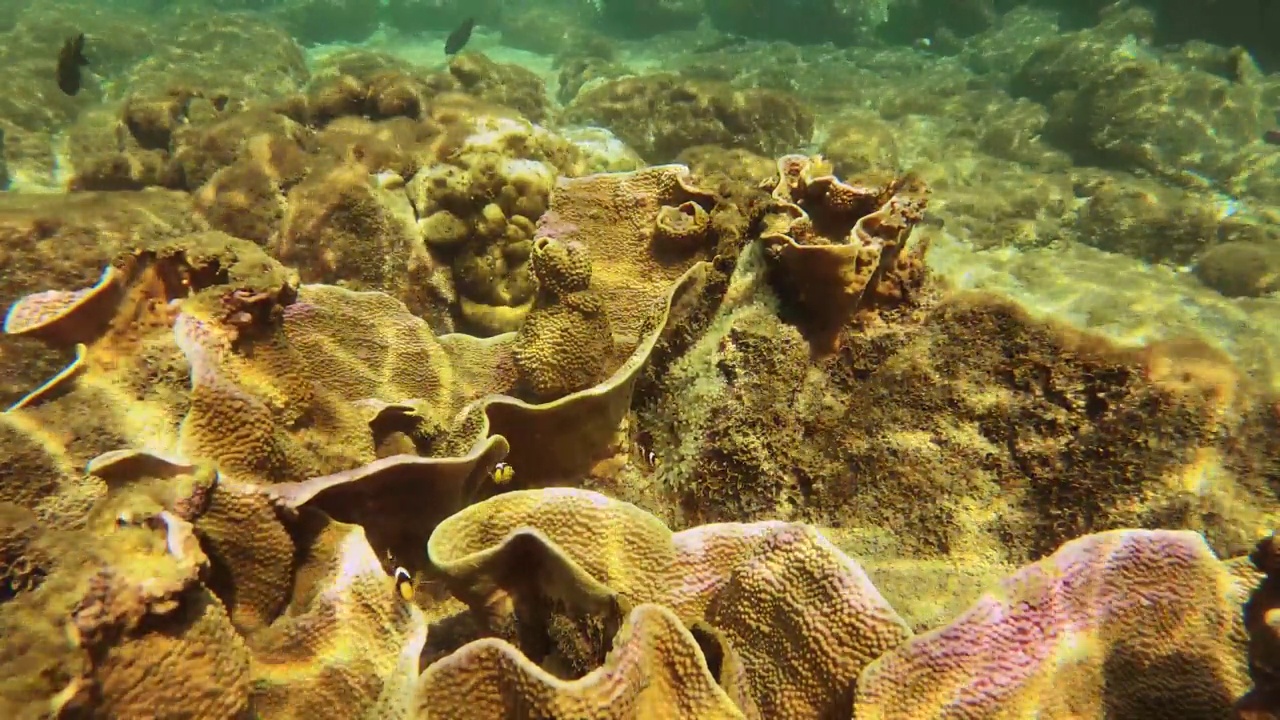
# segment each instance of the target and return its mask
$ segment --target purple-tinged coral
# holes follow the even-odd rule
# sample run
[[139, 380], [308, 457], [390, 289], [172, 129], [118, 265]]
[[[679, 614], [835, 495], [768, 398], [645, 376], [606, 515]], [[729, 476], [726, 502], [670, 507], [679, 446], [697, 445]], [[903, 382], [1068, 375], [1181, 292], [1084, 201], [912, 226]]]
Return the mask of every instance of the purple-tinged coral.
[[1053, 555], [1015, 573], [948, 626], [917, 636], [872, 663], [858, 680], [858, 719], [1041, 717], [1145, 717], [1155, 707], [1180, 718], [1222, 718], [1249, 683], [1244, 668], [1243, 634], [1237, 598], [1242, 589], [1199, 534], [1185, 531], [1118, 530], [1091, 535], [1067, 543]]

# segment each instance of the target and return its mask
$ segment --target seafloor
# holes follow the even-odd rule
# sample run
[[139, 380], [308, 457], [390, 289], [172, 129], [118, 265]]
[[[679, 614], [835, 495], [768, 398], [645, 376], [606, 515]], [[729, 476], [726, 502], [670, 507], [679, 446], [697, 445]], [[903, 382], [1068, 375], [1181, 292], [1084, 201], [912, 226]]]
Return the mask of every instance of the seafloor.
[[[205, 3], [30, 0], [1, 6], [0, 303], [9, 308], [0, 349], [0, 619], [0, 718], [681, 718], [685, 719], [1280, 718], [1280, 550], [1267, 539], [1280, 514], [1280, 150], [1268, 141], [1280, 92], [1280, 63], [1254, 40], [1280, 19], [1223, 23], [1215, 2], [1136, 3], [891, 0], [514, 2], [337, 0]], [[78, 31], [87, 35], [83, 90], [69, 97], [52, 82], [59, 46]], [[443, 38], [469, 12], [480, 22], [466, 50], [445, 62]]]

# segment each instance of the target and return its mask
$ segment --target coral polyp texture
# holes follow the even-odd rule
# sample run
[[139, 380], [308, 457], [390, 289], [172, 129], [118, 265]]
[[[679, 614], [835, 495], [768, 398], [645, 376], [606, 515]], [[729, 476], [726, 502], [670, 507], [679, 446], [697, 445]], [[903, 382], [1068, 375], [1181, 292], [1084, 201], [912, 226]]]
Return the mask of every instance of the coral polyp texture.
[[[804, 92], [668, 73], [626, 75], [584, 35], [562, 59], [564, 112], [551, 106], [539, 75], [468, 51], [433, 71], [377, 52], [335, 51], [307, 67], [293, 42], [235, 15], [219, 42], [264, 45], [232, 78], [196, 72], [152, 83], [160, 62], [123, 40], [102, 43], [104, 74], [118, 62], [137, 77], [86, 80], [85, 94], [112, 104], [86, 111], [61, 96], [21, 124], [12, 167], [27, 181], [65, 182], [72, 194], [0, 194], [0, 300], [7, 304], [0, 360], [0, 718], [628, 718], [847, 719], [1016, 718], [1277, 717], [1276, 549], [1263, 536], [1280, 521], [1280, 397], [1214, 347], [1192, 339], [1125, 345], [1029, 312], [1005, 296], [954, 289], [927, 269], [938, 220], [964, 203], [955, 177], [898, 167], [913, 148], [892, 120], [854, 111], [824, 138], [833, 158], [805, 154], [817, 125]], [[1225, 241], [1202, 253], [1197, 238], [1128, 234], [1152, 259], [1177, 258], [1222, 294], [1256, 299], [1274, 287], [1269, 254], [1220, 228]], [[1189, 162], [1183, 136], [1144, 131], [1141, 118], [1091, 110], [1057, 133], [1168, 178]], [[350, 34], [372, 31], [362, 3], [291, 2], [273, 15], [312, 40], [328, 28], [313, 13], [351, 18]], [[1023, 58], [1029, 96], [1065, 94], [1072, 43]], [[1076, 230], [1106, 237], [1109, 204], [1137, 200], [1080, 178]], [[1051, 166], [1056, 152], [1001, 124], [981, 141]], [[1133, 83], [1091, 87], [1071, 102], [1112, 102], [1142, 89]], [[885, 3], [843, 3], [878, 24], [894, 20]], [[1013, 213], [1037, 198], [1078, 199], [1027, 190], [1004, 197]], [[49, 156], [37, 134], [47, 124], [66, 147]], [[694, 5], [660, 2], [674, 24]], [[626, 19], [620, 3], [606, 3], [605, 25]], [[400, 1], [388, 10], [406, 18], [423, 13]], [[1009, 126], [1040, 117], [1020, 106]], [[1187, 206], [1207, 226], [1228, 221]], [[1209, 177], [1237, 169], [1202, 165]]]
[[858, 717], [879, 718], [937, 717], [958, 714], [976, 717], [1138, 717], [1176, 697], [1179, 717], [1220, 717], [1247, 684], [1238, 653], [1241, 638], [1240, 603], [1246, 590], [1197, 534], [1187, 532], [1126, 530], [1101, 533], [1069, 542], [1051, 556], [1016, 572], [947, 627], [920, 634], [879, 659], [858, 679]]

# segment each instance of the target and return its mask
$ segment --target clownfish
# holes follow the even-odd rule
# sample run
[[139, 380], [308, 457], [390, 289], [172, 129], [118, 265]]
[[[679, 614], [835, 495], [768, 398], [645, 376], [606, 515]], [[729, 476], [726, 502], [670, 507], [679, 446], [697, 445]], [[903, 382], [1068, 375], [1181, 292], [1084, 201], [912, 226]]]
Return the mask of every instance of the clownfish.
[[414, 593], [414, 586], [412, 578], [407, 570], [402, 567], [397, 567], [394, 572], [395, 583], [396, 591], [403, 600], [407, 601], [412, 601]]
[[490, 475], [495, 484], [502, 485], [509, 483], [514, 478], [515, 472], [513, 467], [504, 462], [499, 462], [494, 468]]

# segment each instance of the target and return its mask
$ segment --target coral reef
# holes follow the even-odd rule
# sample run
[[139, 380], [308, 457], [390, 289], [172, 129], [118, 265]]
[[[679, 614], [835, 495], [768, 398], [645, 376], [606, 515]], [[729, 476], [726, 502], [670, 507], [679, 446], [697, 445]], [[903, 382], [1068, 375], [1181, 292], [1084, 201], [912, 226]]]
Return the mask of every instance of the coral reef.
[[1254, 243], [1238, 241], [1217, 244], [1203, 253], [1196, 264], [1195, 273], [1202, 282], [1229, 297], [1260, 297], [1280, 290], [1280, 243]]
[[[360, 272], [304, 284], [317, 258], [338, 265], [400, 254], [343, 255], [344, 218], [401, 217], [388, 237], [459, 252], [482, 224], [429, 244], [394, 203], [476, 208], [459, 186], [463, 164], [421, 175], [393, 202], [350, 165], [312, 171], [288, 195], [333, 189], [331, 219], [314, 224], [329, 252], [260, 244], [214, 231], [169, 229], [118, 247], [96, 285], [26, 294], [9, 311], [5, 331], [74, 352], [72, 363], [0, 416], [9, 469], [0, 476], [0, 556], [7, 590], [0, 618], [20, 639], [0, 659], [10, 671], [0, 693], [15, 717], [46, 707], [124, 712], [141, 697], [165, 699], [183, 677], [193, 717], [306, 716], [336, 708], [351, 716], [445, 717], [474, 710], [572, 715], [608, 706], [611, 717], [926, 717], [959, 692], [985, 713], [1167, 706], [1195, 718], [1222, 714], [1246, 690], [1244, 601], [1259, 579], [1216, 558], [1241, 552], [1278, 511], [1261, 484], [1277, 470], [1274, 407], [1239, 383], [1226, 360], [1195, 347], [1114, 348], [977, 296], [942, 300], [907, 241], [924, 205], [924, 184], [897, 178], [878, 186], [842, 182], [819, 158], [783, 156], [762, 186], [751, 159], [731, 156], [701, 184], [681, 165], [563, 179], [538, 191], [487, 195], [539, 218], [526, 230], [531, 306], [518, 331], [487, 338], [440, 334], [393, 293], [354, 286]], [[962, 592], [943, 610], [918, 593], [938, 582], [929, 562], [986, 556], [986, 581], [1013, 572], [990, 596]], [[172, 659], [141, 681], [134, 676], [141, 653]], [[996, 693], [977, 681], [996, 666], [1009, 673]], [[537, 178], [553, 154], [513, 165]], [[1057, 630], [1044, 637], [1009, 631], [1028, 624]], [[1190, 472], [1213, 478], [1208, 486], [1187, 489]], [[165, 582], [139, 585], [135, 572], [157, 573]], [[940, 675], [930, 658], [957, 657]], [[1070, 699], [1041, 689], [1079, 686]], [[401, 267], [372, 284], [411, 276]]]
[[1246, 588], [1194, 533], [1130, 530], [1093, 535], [1067, 543], [1053, 555], [1014, 574], [946, 628], [915, 636], [875, 661], [858, 679], [858, 718], [933, 718], [958, 705], [977, 717], [1027, 716], [1142, 717], [1154, 707], [1172, 708], [1182, 718], [1220, 718], [1247, 685], [1239, 655], [1241, 636], [1240, 608]]
[[515, 7], [509, 6], [504, 8], [500, 22], [503, 45], [510, 47], [555, 57], [558, 64], [569, 58], [591, 58], [608, 61], [615, 58], [617, 49], [613, 41], [580, 22], [582, 17], [572, 3], [558, 5], [545, 3]]
[[[91, 286], [99, 277], [103, 268], [114, 256], [136, 242], [145, 245], [179, 237], [207, 228], [191, 211], [189, 198], [177, 193], [155, 192], [145, 193], [82, 193], [66, 196], [38, 194], [0, 193], [0, 264], [6, 269], [0, 276], [0, 301], [9, 306], [24, 296], [51, 288]], [[71, 357], [68, 347], [58, 351], [31, 339], [9, 335], [0, 338], [0, 353], [5, 369], [0, 382], [0, 403], [9, 406], [67, 364]]]
[[409, 180], [407, 191], [418, 218], [417, 225], [423, 242], [452, 267], [461, 318], [470, 331], [490, 335], [516, 330], [533, 305], [535, 285], [529, 269], [536, 222], [547, 209], [556, 176], [580, 174], [584, 155], [576, 146], [525, 121], [500, 118], [478, 120], [473, 133], [460, 139], [440, 162], [422, 168]]
[[[1163, 17], [1140, 2], [1052, 11], [1046, 3], [820, 0], [771, 6], [737, 0], [561, 0], [544, 6], [349, 0], [230, 1], [223, 15], [181, 0], [144, 16], [64, 0], [0, 9], [0, 56], [12, 65], [15, 92], [0, 100], [5, 169], [16, 186], [69, 193], [0, 193], [0, 458], [0, 717], [385, 718], [499, 717], [716, 718], [1148, 717], [1277, 717], [1275, 547], [1268, 533], [1280, 523], [1280, 373], [1264, 353], [1277, 294], [1275, 148], [1265, 140], [1278, 87], [1242, 49], [1161, 45]], [[49, 95], [51, 61], [80, 7], [93, 58], [79, 96]], [[1147, 332], [1115, 343], [1115, 326], [1162, 325], [1169, 307], [1194, 308], [1211, 342]], [[434, 37], [467, 17], [480, 25], [467, 51], [444, 57]], [[1117, 302], [1125, 260], [1164, 294]], [[1034, 307], [972, 287], [1045, 297]], [[351, 39], [362, 47], [301, 47]]]
[[653, 74], [603, 81], [578, 93], [566, 111], [566, 119], [572, 122], [600, 124], [610, 129], [651, 163], [671, 162], [682, 150], [699, 145], [717, 145], [727, 148], [742, 148], [770, 156], [804, 147], [813, 133], [814, 118], [799, 98], [778, 91], [756, 90], [739, 91], [721, 83], [692, 81], [670, 74]]
[[453, 30], [468, 17], [473, 17], [479, 24], [492, 25], [506, 16], [505, 11], [510, 9], [497, 0], [469, 0], [462, 2], [454, 0], [386, 0], [381, 13], [386, 22], [404, 32], [417, 32], [428, 30], [448, 32]]
[[1274, 199], [1272, 182], [1254, 178], [1276, 163], [1276, 150], [1252, 143], [1270, 126], [1269, 104], [1264, 87], [1253, 79], [1259, 71], [1245, 55], [1229, 78], [1204, 70], [1178, 66], [1176, 60], [1159, 58], [1146, 48], [1151, 36], [1140, 31], [1126, 42], [1116, 42], [1111, 34], [1119, 24], [1121, 33], [1143, 23], [1142, 10], [1134, 9], [1132, 18], [1116, 18], [1110, 27], [1078, 31], [1041, 46], [1029, 57], [1011, 83], [1013, 91], [1046, 104], [1051, 112], [1044, 134], [1083, 159], [1141, 169], [1180, 185], [1230, 187]]
[[697, 26], [704, 13], [705, 0], [600, 0], [598, 24], [603, 29], [615, 35], [632, 38], [647, 38], [666, 32], [682, 30]]
[[300, 44], [316, 44], [337, 41], [359, 42], [377, 30], [382, 3], [377, 0], [289, 0], [272, 6], [271, 12]]
[[0, 660], [5, 669], [0, 701], [6, 716], [15, 718], [80, 714], [87, 716], [141, 716], [160, 708], [182, 707], [192, 718], [249, 717], [250, 656], [243, 639], [235, 632], [221, 603], [200, 580], [209, 563], [191, 523], [144, 490], [104, 500], [86, 520], [83, 530], [43, 534], [38, 541], [59, 558], [39, 587], [6, 604], [0, 618], [7, 639]]
[[[1268, 527], [1278, 508], [1269, 485], [1274, 466], [1275, 442], [1265, 439], [1276, 423], [1274, 401], [1238, 387], [1244, 381], [1219, 352], [1195, 342], [1168, 342], [1137, 350], [1117, 349], [1098, 339], [1034, 320], [1012, 306], [980, 295], [961, 295], [941, 301], [928, 292], [908, 296], [906, 304], [845, 338], [839, 351], [826, 360], [810, 361], [812, 348], [799, 331], [778, 318], [778, 300], [767, 284], [767, 263], [761, 258], [741, 266], [724, 303], [710, 316], [704, 336], [673, 364], [654, 369], [640, 390], [634, 438], [657, 463], [645, 492], [665, 491], [674, 517], [688, 523], [781, 517], [857, 529], [849, 541], [856, 553], [917, 559], [985, 557], [1007, 567], [1034, 560], [1080, 534], [1124, 527], [1183, 527], [1203, 532], [1217, 552], [1227, 557], [1247, 551], [1255, 531]], [[1203, 486], [1189, 478], [1212, 478]]]
[[1120, 183], [1110, 178], [1081, 178], [1077, 185], [1077, 194], [1085, 200], [1075, 213], [1074, 232], [1080, 241], [1101, 249], [1133, 256], [1152, 262], [1162, 262], [1183, 265], [1219, 247], [1238, 246], [1248, 241], [1264, 241], [1276, 232], [1265, 225], [1223, 213], [1221, 201], [1210, 196], [1194, 195], [1154, 183]]
[[[1209, 41], [1222, 48], [1242, 47], [1274, 69], [1280, 61], [1280, 55], [1268, 41], [1280, 27], [1280, 19], [1266, 11], [1266, 1], [1245, 3], [1226, 9], [1206, 0], [1184, 0], [1171, 4], [1143, 0], [1140, 4], [1153, 11], [1154, 32], [1160, 43], [1181, 43], [1187, 40]], [[1088, 7], [1096, 3], [1083, 3], [1081, 10], [1098, 12], [1098, 8]]]
[[126, 82], [133, 92], [146, 89], [153, 93], [178, 88], [197, 88], [211, 96], [220, 95], [237, 102], [278, 96], [295, 90], [308, 79], [306, 60], [296, 40], [282, 29], [247, 14], [202, 12], [197, 15], [177, 15], [171, 21], [171, 26], [163, 28], [164, 42], [157, 44], [157, 49], [129, 71]]
[[479, 53], [467, 52], [455, 57], [449, 64], [449, 72], [460, 84], [463, 90], [485, 101], [515, 109], [528, 119], [538, 123], [546, 119], [548, 111], [548, 103], [544, 85], [536, 74], [517, 65], [496, 63]]
[[519, 328], [513, 349], [513, 357], [524, 387], [534, 398], [554, 399], [594, 385], [602, 378], [613, 350], [613, 335], [604, 303], [590, 288], [591, 267], [586, 247], [576, 242], [566, 243], [543, 236], [534, 243], [532, 265], [539, 294], [532, 309]]
[[840, 181], [826, 168], [803, 156], [786, 156], [778, 161], [778, 183], [773, 193], [776, 204], [768, 209], [760, 239], [776, 273], [782, 296], [799, 307], [791, 316], [801, 323], [816, 354], [827, 354], [838, 349], [838, 335], [853, 317], [861, 313], [874, 313], [881, 308], [911, 301], [923, 284], [925, 273], [923, 258], [927, 246], [903, 252], [927, 205], [927, 189], [921, 183], [896, 178], [881, 186], [856, 186]]
[[1280, 687], [1277, 683], [1277, 653], [1280, 649], [1280, 619], [1277, 615], [1277, 607], [1280, 603], [1280, 590], [1277, 586], [1277, 578], [1280, 571], [1280, 559], [1277, 555], [1276, 537], [1272, 534], [1261, 540], [1249, 557], [1249, 564], [1244, 572], [1261, 573], [1262, 578], [1245, 606], [1245, 627], [1249, 634], [1249, 672], [1254, 686], [1240, 701], [1236, 709], [1236, 717], [1246, 720], [1269, 720], [1280, 716]]

